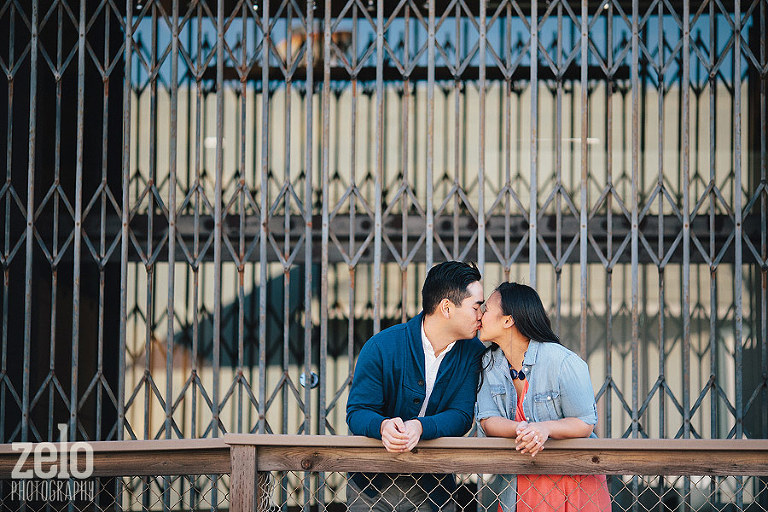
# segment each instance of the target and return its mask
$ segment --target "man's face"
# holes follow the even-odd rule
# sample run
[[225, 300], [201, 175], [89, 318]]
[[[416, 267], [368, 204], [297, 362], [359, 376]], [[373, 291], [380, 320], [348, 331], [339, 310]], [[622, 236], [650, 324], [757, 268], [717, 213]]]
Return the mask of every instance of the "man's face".
[[481, 307], [484, 301], [484, 297], [482, 284], [478, 281], [470, 284], [467, 289], [470, 295], [463, 300], [460, 304], [454, 306], [454, 312], [451, 316], [451, 321], [457, 333], [457, 339], [466, 339], [473, 338], [480, 327], [482, 315]]

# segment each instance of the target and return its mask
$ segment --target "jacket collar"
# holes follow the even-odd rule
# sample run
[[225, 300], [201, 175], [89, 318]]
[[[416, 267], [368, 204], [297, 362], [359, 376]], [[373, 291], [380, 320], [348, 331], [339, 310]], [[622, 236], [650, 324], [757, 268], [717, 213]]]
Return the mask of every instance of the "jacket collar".
[[421, 338], [421, 328], [423, 321], [424, 314], [423, 311], [421, 313], [409, 320], [406, 324], [406, 328], [408, 339], [408, 343], [414, 358], [419, 369], [422, 377], [425, 375], [425, 356]]
[[537, 359], [538, 353], [542, 343], [532, 339], [529, 341], [529, 345], [524, 357], [523, 366], [531, 366], [535, 364]]

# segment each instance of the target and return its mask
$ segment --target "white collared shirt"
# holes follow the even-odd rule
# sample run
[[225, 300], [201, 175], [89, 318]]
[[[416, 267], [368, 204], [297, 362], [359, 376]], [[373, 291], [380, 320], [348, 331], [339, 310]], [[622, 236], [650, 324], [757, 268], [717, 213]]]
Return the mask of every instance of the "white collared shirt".
[[425, 374], [426, 394], [420, 411], [418, 416], [422, 418], [425, 414], [429, 400], [435, 384], [438, 371], [441, 363], [448, 352], [455, 346], [455, 341], [450, 344], [441, 352], [439, 356], [436, 356], [432, 345], [426, 335], [422, 320], [421, 329], [421, 335], [423, 348], [425, 356]]

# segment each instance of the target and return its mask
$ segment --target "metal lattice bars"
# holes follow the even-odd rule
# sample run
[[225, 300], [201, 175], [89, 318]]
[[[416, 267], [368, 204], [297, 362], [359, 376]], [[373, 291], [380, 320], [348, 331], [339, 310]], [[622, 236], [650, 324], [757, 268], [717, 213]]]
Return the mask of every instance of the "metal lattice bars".
[[345, 433], [343, 410], [357, 350], [372, 333], [418, 312], [420, 283], [431, 263], [449, 258], [478, 260], [489, 289], [503, 279], [523, 280], [538, 287], [565, 342], [588, 359], [601, 409], [601, 434], [614, 437], [768, 437], [768, 374], [766, 118], [766, 0], [742, 1], [478, 2], [350, 2], [130, 0], [124, 5], [109, 1], [0, 1], [0, 53], [5, 183], [0, 190], [4, 274], [0, 426], [5, 441], [54, 439], [58, 422], [68, 423], [71, 436], [85, 439], [211, 437], [227, 432]]

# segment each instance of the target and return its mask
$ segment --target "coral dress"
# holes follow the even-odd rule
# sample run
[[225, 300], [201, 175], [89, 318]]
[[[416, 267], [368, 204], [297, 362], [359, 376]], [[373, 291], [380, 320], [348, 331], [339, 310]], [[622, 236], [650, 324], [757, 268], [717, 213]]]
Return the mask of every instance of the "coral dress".
[[[605, 475], [518, 475], [517, 481], [518, 491], [517, 512], [610, 512], [612, 508]], [[528, 390], [528, 381], [525, 381], [524, 392], [518, 397], [515, 417], [515, 421], [526, 421], [523, 409], [523, 399]]]

